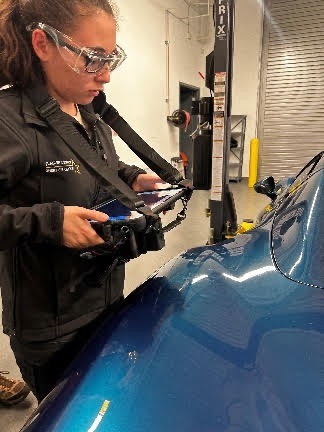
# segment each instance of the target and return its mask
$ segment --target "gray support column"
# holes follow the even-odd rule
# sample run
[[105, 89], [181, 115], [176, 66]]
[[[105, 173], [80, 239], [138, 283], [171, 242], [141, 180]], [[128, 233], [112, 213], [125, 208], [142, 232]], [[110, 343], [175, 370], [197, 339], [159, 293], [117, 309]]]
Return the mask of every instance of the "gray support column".
[[233, 43], [234, 21], [234, 14], [235, 0], [215, 0], [214, 7], [215, 37], [214, 60], [214, 102], [213, 135], [212, 170], [212, 177], [211, 194], [209, 206], [211, 214], [209, 243], [212, 244], [222, 240], [226, 231], [226, 222], [224, 208], [226, 188], [228, 188], [228, 164], [230, 140], [230, 130], [232, 71]]

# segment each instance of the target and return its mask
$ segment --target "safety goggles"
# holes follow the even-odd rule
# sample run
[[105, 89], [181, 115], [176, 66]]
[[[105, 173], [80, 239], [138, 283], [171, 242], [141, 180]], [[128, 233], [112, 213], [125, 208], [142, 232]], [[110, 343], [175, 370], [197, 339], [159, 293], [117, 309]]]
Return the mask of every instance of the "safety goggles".
[[111, 54], [107, 54], [104, 49], [96, 48], [82, 47], [75, 42], [68, 36], [46, 24], [40, 23], [34, 23], [26, 27], [28, 31], [32, 31], [38, 28], [44, 31], [49, 38], [55, 43], [61, 55], [65, 61], [73, 70], [79, 74], [83, 72], [99, 74], [104, 72], [108, 68], [110, 72], [111, 72], [121, 65], [126, 58], [127, 57], [123, 49], [117, 45], [115, 49]]

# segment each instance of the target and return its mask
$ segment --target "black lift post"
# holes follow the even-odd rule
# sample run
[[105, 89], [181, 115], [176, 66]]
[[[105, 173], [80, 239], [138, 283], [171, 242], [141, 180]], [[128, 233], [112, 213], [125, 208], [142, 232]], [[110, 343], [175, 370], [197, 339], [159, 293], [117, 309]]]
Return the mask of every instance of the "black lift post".
[[212, 169], [211, 194], [209, 203], [210, 215], [210, 233], [209, 244], [213, 244], [224, 239], [224, 234], [237, 227], [226, 226], [232, 219], [232, 225], [236, 225], [236, 214], [234, 202], [228, 188], [229, 180], [229, 165], [231, 102], [232, 96], [232, 74], [234, 19], [235, 0], [215, 0], [214, 5], [215, 38], [214, 59], [214, 109], [213, 124]]

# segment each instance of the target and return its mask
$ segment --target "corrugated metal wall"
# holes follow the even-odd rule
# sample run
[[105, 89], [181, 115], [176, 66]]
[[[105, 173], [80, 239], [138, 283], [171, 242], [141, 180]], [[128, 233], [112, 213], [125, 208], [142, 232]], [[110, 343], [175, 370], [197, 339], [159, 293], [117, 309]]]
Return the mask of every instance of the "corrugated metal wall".
[[261, 144], [260, 153], [259, 178], [272, 175], [277, 179], [294, 174], [299, 169], [318, 152], [324, 149], [324, 0], [272, 0], [266, 5], [263, 49], [260, 102], [259, 135]]

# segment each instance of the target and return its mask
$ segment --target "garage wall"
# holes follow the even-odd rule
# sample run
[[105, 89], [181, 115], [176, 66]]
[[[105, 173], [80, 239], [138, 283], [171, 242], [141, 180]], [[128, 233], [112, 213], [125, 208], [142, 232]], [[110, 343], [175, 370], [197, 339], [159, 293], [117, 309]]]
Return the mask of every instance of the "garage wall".
[[[204, 82], [197, 72], [204, 72], [205, 66], [205, 53], [202, 42], [198, 42], [193, 38], [188, 40], [188, 26], [169, 15], [170, 29], [170, 103], [166, 102], [167, 95], [166, 70], [166, 20], [165, 11], [170, 7], [173, 13], [180, 17], [187, 17], [188, 10], [184, 1], [180, 0], [161, 1], [157, 0], [139, 0], [127, 2], [120, 0], [115, 2], [120, 10], [119, 32], [117, 36], [117, 41], [127, 52], [128, 57], [120, 69], [113, 73], [111, 77], [111, 83], [107, 85], [105, 90], [109, 101], [141, 136], [163, 156], [168, 159], [179, 154], [179, 147], [178, 142], [179, 130], [173, 126], [167, 123], [166, 117], [179, 107], [179, 82], [190, 84], [197, 87], [204, 87]], [[141, 167], [142, 165], [119, 138], [115, 137], [114, 141], [119, 155], [123, 161], [130, 163], [136, 161]], [[199, 34], [196, 28], [195, 35]], [[199, 25], [198, 21], [195, 26]]]
[[263, 20], [263, 1], [255, 0], [236, 0], [235, 30], [234, 39], [233, 86], [232, 114], [243, 114], [247, 115], [247, 124], [245, 142], [244, 160], [243, 169], [243, 177], [248, 177], [249, 173], [250, 139], [257, 137], [257, 126], [258, 104], [260, 76], [260, 66], [262, 46]]
[[[115, 0], [120, 10], [120, 30], [116, 40], [127, 52], [128, 58], [120, 69], [112, 74], [111, 83], [105, 87], [108, 99], [143, 138], [167, 159], [178, 154], [178, 144], [179, 130], [167, 124], [166, 115], [179, 107], [179, 81], [201, 88], [201, 96], [209, 96], [209, 92], [205, 87], [203, 80], [197, 72], [205, 73], [205, 57], [214, 47], [214, 31], [211, 14], [209, 19], [193, 21], [192, 25], [196, 26], [192, 39], [188, 41], [188, 30], [186, 25], [170, 15], [170, 104], [166, 103], [166, 35], [165, 10], [169, 8], [179, 17], [187, 17], [188, 9], [183, 0], [138, 0], [130, 2]], [[257, 0], [236, 0], [236, 18], [232, 114], [247, 114], [247, 126], [243, 176], [248, 177], [249, 151], [249, 141], [256, 135], [256, 117], [259, 81], [259, 71], [262, 25], [262, 12], [260, 4]], [[137, 163], [143, 166], [119, 138], [115, 136], [115, 143], [121, 159], [129, 163]], [[197, 35], [201, 37], [209, 34], [209, 38], [199, 41], [195, 40]]]

